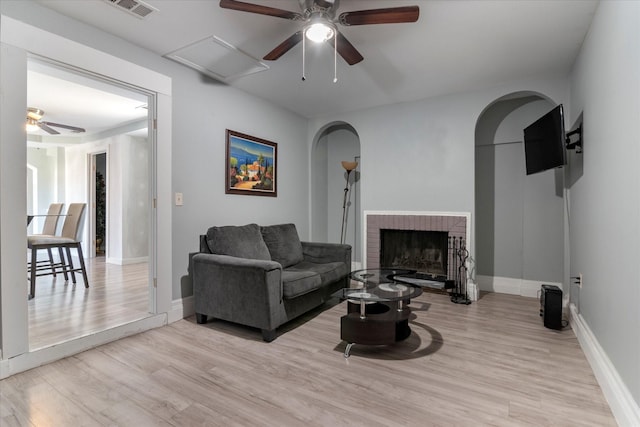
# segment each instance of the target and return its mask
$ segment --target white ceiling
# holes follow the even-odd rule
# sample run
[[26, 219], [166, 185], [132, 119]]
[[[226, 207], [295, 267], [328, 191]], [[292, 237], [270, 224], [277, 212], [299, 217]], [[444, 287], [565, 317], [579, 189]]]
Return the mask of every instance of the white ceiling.
[[[337, 69], [338, 81], [333, 83], [333, 49], [327, 45], [307, 45], [306, 66], [306, 81], [302, 81], [302, 43], [276, 61], [266, 61], [268, 70], [231, 80], [229, 84], [310, 118], [332, 113], [348, 111], [493, 86], [525, 77], [568, 74], [590, 25], [598, 1], [582, 0], [342, 0], [338, 12], [410, 5], [420, 6], [420, 17], [417, 23], [338, 27], [365, 58], [358, 64], [349, 67], [338, 55]], [[270, 16], [220, 9], [218, 0], [144, 0], [158, 10], [144, 19], [137, 18], [103, 0], [37, 0], [40, 4], [113, 34], [159, 54], [164, 55], [207, 37], [216, 36], [258, 60], [299, 29], [300, 23]], [[297, 0], [243, 0], [247, 2], [300, 12]], [[58, 120], [74, 121], [72, 116]]]
[[64, 140], [71, 142], [73, 138], [77, 139], [116, 128], [121, 128], [128, 124], [139, 122], [146, 128], [144, 119], [148, 116], [146, 96], [118, 86], [45, 63], [32, 58], [28, 63], [27, 80], [27, 105], [44, 111], [42, 121], [74, 126], [86, 129], [86, 133], [74, 133], [63, 128], [50, 126], [61, 134], [53, 136], [42, 130], [28, 132], [31, 140], [47, 142]]

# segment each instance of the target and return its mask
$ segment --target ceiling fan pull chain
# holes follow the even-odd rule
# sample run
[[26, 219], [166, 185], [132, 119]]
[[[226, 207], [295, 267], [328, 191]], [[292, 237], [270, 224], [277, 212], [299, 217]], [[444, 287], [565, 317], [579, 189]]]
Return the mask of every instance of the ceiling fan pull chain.
[[306, 49], [306, 45], [304, 33], [303, 34], [302, 42], [303, 44], [303, 49], [302, 68], [302, 81], [304, 81], [306, 80], [305, 71], [305, 63]]
[[334, 34], [334, 77], [333, 82], [336, 83], [337, 81], [337, 45], [338, 41]]

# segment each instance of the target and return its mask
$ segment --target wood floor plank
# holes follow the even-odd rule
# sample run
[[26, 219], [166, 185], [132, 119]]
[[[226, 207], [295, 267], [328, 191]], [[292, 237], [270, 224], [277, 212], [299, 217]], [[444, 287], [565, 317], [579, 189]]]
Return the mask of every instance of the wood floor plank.
[[90, 287], [85, 289], [81, 274], [77, 276], [77, 282], [74, 286], [71, 280], [65, 282], [62, 273], [55, 276], [42, 276], [37, 278], [35, 298], [28, 301], [29, 343], [31, 351], [81, 337], [148, 317], [148, 263], [121, 265], [106, 263], [104, 256], [85, 260]]
[[405, 341], [392, 346], [354, 346], [348, 359], [343, 358], [344, 344], [340, 339], [340, 318], [347, 311], [344, 303], [333, 302], [284, 326], [273, 343], [263, 343], [259, 330], [217, 320], [199, 326], [193, 317], [93, 349], [63, 360], [5, 379], [0, 384], [0, 419], [8, 425], [73, 425], [274, 426], [611, 426], [617, 425], [572, 330], [555, 331], [543, 327], [538, 311], [539, 305], [536, 299], [489, 293], [469, 306], [452, 304], [446, 295], [427, 293], [412, 301], [411, 336]]

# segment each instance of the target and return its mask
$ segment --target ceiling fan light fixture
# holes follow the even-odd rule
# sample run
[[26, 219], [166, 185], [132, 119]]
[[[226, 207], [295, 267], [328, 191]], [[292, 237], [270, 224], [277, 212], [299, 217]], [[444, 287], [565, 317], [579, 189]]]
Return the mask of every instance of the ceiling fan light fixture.
[[306, 38], [314, 42], [319, 43], [324, 42], [331, 39], [335, 33], [334, 29], [326, 23], [322, 22], [317, 22], [312, 24], [306, 28], [305, 33]]
[[[337, 24], [348, 26], [405, 23], [416, 22], [419, 17], [419, 6], [404, 6], [344, 12], [336, 16], [340, 0], [298, 0], [301, 9], [301, 13], [294, 12], [239, 0], [220, 0], [220, 8], [281, 18], [293, 21], [303, 21], [302, 27], [291, 36], [267, 54], [263, 59], [271, 61], [279, 58], [301, 42], [303, 43], [303, 53], [305, 49], [304, 45], [307, 39], [319, 43], [329, 41], [334, 46], [334, 58], [338, 54], [350, 65], [354, 65], [365, 59], [337, 28]], [[303, 64], [303, 81], [305, 79]]]
[[36, 119], [29, 117], [27, 117], [26, 126], [26, 131], [29, 132], [34, 132], [40, 129], [39, 128], [39, 127]]
[[33, 119], [37, 121], [41, 119], [44, 115], [44, 111], [40, 109], [32, 107], [28, 107], [27, 112], [27, 117]]

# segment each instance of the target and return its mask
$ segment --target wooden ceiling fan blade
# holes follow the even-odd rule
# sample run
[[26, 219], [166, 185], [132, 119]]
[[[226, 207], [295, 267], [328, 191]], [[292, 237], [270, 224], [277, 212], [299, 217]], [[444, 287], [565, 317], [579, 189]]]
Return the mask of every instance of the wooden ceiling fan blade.
[[353, 65], [358, 63], [362, 61], [363, 57], [358, 51], [346, 38], [343, 34], [336, 30], [336, 36], [329, 41], [330, 45], [334, 46], [334, 39], [337, 39], [337, 51], [340, 55], [349, 65]]
[[[79, 133], [87, 131], [83, 128], [67, 125], [50, 122], [47, 122], [41, 121], [40, 124], [41, 129], [43, 124], [44, 125], [48, 127], [50, 126], [57, 127], [69, 130], [75, 133]], [[58, 132], [54, 130], [56, 134], [60, 132]]]
[[264, 56], [263, 60], [276, 60], [279, 58], [299, 43], [302, 39], [303, 35], [303, 31], [298, 31], [288, 38], [266, 55]]
[[43, 122], [38, 122], [38, 127], [48, 133], [52, 135], [60, 134], [61, 133], [52, 128], [48, 126]]
[[405, 23], [416, 22], [419, 17], [419, 6], [408, 6], [402, 7], [377, 9], [346, 12], [340, 14], [339, 19], [340, 24], [348, 26], [355, 25], [385, 24], [394, 23]]
[[220, 7], [223, 8], [246, 12], [277, 17], [292, 20], [302, 19], [302, 15], [298, 13], [280, 9], [234, 0], [220, 0]]

